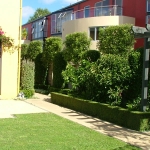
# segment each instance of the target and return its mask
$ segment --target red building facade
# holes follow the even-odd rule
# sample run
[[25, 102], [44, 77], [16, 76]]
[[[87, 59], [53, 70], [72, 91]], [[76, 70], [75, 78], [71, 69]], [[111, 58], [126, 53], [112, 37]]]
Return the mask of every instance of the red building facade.
[[[101, 22], [101, 18], [105, 16], [110, 18], [110, 16], [115, 17], [113, 16], [128, 17], [127, 22], [123, 17], [124, 21], [120, 23], [120, 24], [125, 23], [131, 23], [134, 25], [138, 26], [145, 27], [145, 24], [150, 22], [150, 18], [149, 14], [147, 17], [147, 10], [149, 10], [150, 12], [150, 0], [98, 0], [83, 0], [81, 1], [76, 3], [69, 6], [56, 11], [46, 16], [45, 17], [45, 21], [43, 17], [38, 19], [32, 22], [22, 25], [24, 26], [22, 27], [27, 29], [28, 33], [27, 39], [32, 41], [33, 40], [45, 40], [43, 39], [49, 37], [53, 36], [57, 36], [62, 37], [63, 31], [64, 29], [62, 28], [63, 24], [74, 20], [83, 19], [89, 19], [94, 17], [98, 19], [100, 23]], [[140, 47], [144, 45], [144, 43], [142, 39], [136, 43], [136, 47]], [[95, 27], [101, 27], [101, 23], [99, 26], [96, 22]], [[106, 26], [111, 25], [111, 21], [108, 25]], [[44, 28], [42, 26], [44, 21]], [[84, 31], [88, 33], [91, 31]], [[117, 22], [116, 25], [120, 25]], [[133, 21], [128, 21], [131, 20]], [[90, 29], [90, 24], [89, 27]]]

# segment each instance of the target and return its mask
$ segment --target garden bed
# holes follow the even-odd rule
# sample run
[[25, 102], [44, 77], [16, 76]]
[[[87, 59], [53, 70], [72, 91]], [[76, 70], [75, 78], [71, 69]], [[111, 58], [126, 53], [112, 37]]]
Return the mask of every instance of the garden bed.
[[130, 110], [125, 109], [115, 106], [111, 106], [107, 104], [104, 104], [92, 101], [86, 100], [81, 99], [58, 93], [54, 92], [52, 92], [51, 95], [51, 102], [58, 105], [66, 107], [79, 112], [101, 119], [114, 123], [121, 126], [129, 128], [134, 130], [141, 131], [145, 131], [150, 130], [150, 113], [148, 112], [128, 111]]

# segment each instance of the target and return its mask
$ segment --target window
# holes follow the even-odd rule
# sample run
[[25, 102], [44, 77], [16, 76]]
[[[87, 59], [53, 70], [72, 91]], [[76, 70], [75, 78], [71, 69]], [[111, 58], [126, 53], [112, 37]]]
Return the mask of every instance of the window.
[[90, 16], [90, 7], [88, 6], [87, 5], [84, 9], [84, 17], [86, 18]]
[[115, 6], [114, 7], [114, 15], [122, 15], [122, 12], [123, 0], [113, 0], [113, 5], [117, 5]]
[[95, 16], [108, 16], [109, 14], [109, 0], [102, 0], [104, 1], [97, 2], [95, 5]]
[[68, 12], [63, 12], [55, 14], [54, 13], [51, 17], [51, 34], [63, 33], [62, 32], [62, 24], [67, 21], [70, 20], [72, 20], [72, 11], [66, 11]]
[[89, 33], [92, 40], [94, 41], [98, 40], [99, 32], [99, 27], [90, 27], [89, 29]]
[[146, 24], [150, 24], [150, 16], [149, 14], [146, 18]]
[[150, 0], [147, 0], [147, 12], [150, 12]]

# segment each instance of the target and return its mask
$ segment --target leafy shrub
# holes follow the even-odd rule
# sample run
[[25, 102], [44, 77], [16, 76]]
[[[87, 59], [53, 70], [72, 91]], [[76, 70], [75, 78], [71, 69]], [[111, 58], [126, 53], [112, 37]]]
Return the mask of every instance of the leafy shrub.
[[62, 52], [58, 52], [55, 56], [53, 62], [53, 87], [57, 88], [61, 88], [63, 84], [64, 81], [62, 77], [62, 71], [65, 70], [66, 66], [66, 61], [64, 59]]
[[21, 58], [23, 59], [27, 59], [27, 56], [28, 44], [22, 44], [21, 47]]
[[45, 68], [43, 64], [41, 58], [42, 60], [42, 53], [40, 53], [40, 55], [39, 53], [35, 59], [35, 85], [41, 85], [45, 86], [43, 85], [48, 84], [47, 77], [47, 72], [48, 74], [47, 69], [48, 68]]
[[63, 52], [64, 52], [64, 56], [66, 61], [70, 61], [74, 63], [74, 64], [78, 64], [82, 57], [82, 53], [85, 51], [89, 50], [91, 39], [90, 40], [86, 33], [82, 32], [76, 32], [78, 33], [74, 33], [67, 35], [65, 40], [64, 43], [65, 46]]
[[65, 83], [72, 83], [72, 90], [80, 95], [82, 95], [87, 99], [91, 99], [95, 101], [103, 102], [108, 103], [112, 105], [120, 105], [120, 103], [122, 99], [121, 94], [124, 90], [128, 89], [128, 80], [130, 79], [131, 73], [130, 67], [129, 67], [127, 59], [120, 56], [108, 54], [109, 55], [104, 55], [96, 62], [91, 63], [91, 62], [84, 60], [81, 61], [81, 63], [78, 68], [76, 68], [70, 65], [67, 65], [66, 70], [62, 73]]
[[42, 56], [42, 60], [45, 67], [46, 67], [52, 62], [55, 55], [62, 50], [62, 39], [59, 37], [48, 37], [50, 38], [46, 38], [46, 39], [43, 52]]
[[35, 92], [34, 89], [27, 89], [25, 90], [21, 90], [21, 92], [23, 92], [26, 98], [29, 98], [33, 96]]
[[100, 52], [102, 52], [104, 54], [111, 54], [124, 55], [128, 54], [129, 51], [133, 49], [135, 40], [134, 41], [134, 36], [135, 35], [131, 34], [131, 25], [127, 25], [123, 24], [125, 25], [114, 26], [110, 26], [105, 28], [100, 28], [99, 33], [99, 40], [97, 45]]
[[20, 89], [28, 94], [24, 96], [28, 96], [26, 97], [30, 96], [32, 94], [34, 94], [34, 71], [35, 66], [33, 62], [29, 61], [24, 61], [26, 60], [22, 61], [21, 68], [21, 76]]
[[100, 57], [100, 52], [96, 50], [87, 50], [89, 51], [85, 51], [82, 56], [82, 60], [83, 59], [93, 62], [97, 61]]
[[35, 60], [38, 54], [42, 53], [42, 42], [37, 40], [38, 41], [31, 41], [28, 47], [27, 54], [28, 59], [33, 60]]

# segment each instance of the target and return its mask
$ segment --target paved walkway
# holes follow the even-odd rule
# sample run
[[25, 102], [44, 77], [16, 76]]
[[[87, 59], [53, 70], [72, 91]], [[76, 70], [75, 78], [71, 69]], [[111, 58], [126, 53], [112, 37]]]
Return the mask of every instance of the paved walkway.
[[15, 114], [34, 113], [45, 113], [50, 112], [70, 120], [78, 123], [85, 126], [104, 134], [111, 136], [131, 144], [139, 147], [143, 150], [150, 150], [150, 132], [144, 132], [144, 133], [131, 130], [121, 127], [105, 121], [95, 118], [74, 111], [54, 104], [50, 103], [50, 97], [48, 96], [36, 93], [35, 96], [38, 99], [28, 99], [24, 101], [14, 100], [0, 100], [0, 118], [12, 118], [14, 113]]

